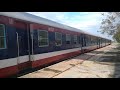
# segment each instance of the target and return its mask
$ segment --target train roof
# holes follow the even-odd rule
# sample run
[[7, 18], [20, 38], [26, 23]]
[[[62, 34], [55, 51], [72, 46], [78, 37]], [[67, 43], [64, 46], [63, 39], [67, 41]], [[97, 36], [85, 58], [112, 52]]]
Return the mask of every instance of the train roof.
[[24, 12], [0, 12], [0, 15], [2, 15], [15, 18], [28, 21], [36, 23], [43, 24], [51, 26], [60, 28], [69, 30], [79, 32], [84, 33], [82, 30], [78, 29], [65, 25], [58, 23], [54, 21], [43, 18], [38, 16], [34, 15]]
[[14, 18], [23, 20], [36, 23], [43, 24], [55, 27], [65, 29], [72, 31], [74, 31], [86, 34], [98, 37], [101, 37], [99, 36], [93, 35], [91, 34], [76, 28], [71, 27], [63, 24], [58, 23], [54, 21], [43, 18], [38, 16], [34, 15], [24, 12], [0, 12], [0, 15], [2, 15]]

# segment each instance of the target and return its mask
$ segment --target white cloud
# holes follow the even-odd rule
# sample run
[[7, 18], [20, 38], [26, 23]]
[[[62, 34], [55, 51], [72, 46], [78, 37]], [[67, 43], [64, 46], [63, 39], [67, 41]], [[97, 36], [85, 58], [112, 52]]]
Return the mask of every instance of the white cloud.
[[30, 13], [41, 17], [49, 19], [55, 21], [60, 20], [66, 18], [64, 16], [64, 12], [28, 12]]
[[91, 13], [93, 12], [83, 12], [83, 14], [82, 14], [78, 12], [78, 14], [73, 16], [73, 17], [66, 15], [67, 12], [35, 12], [33, 13], [32, 11], [32, 14], [36, 14], [35, 15], [43, 17], [54, 21], [68, 25], [76, 28], [83, 29], [87, 30], [89, 27], [97, 25], [98, 23], [97, 19], [99, 18], [100, 14], [99, 12], [95, 13], [96, 12]]
[[[103, 35], [97, 32], [99, 29], [102, 18], [102, 17], [101, 13], [103, 12], [72, 12], [74, 13], [70, 12], [29, 12], [29, 13], [45, 18], [49, 19], [53, 21], [57, 21], [56, 22], [64, 24], [70, 26], [86, 31], [93, 34], [95, 33], [97, 35], [101, 35], [99, 36]], [[75, 15], [72, 15], [73, 14]]]

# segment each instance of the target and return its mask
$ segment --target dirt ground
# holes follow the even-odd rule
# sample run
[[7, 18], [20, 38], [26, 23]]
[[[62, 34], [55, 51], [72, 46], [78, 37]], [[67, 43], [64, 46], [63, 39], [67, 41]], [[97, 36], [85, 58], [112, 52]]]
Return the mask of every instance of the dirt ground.
[[83, 54], [78, 56], [61, 62], [44, 68], [28, 74], [18, 77], [19, 78], [119, 78], [120, 76], [120, 44], [116, 43], [113, 43], [113, 44], [106, 47], [101, 48], [88, 53]]

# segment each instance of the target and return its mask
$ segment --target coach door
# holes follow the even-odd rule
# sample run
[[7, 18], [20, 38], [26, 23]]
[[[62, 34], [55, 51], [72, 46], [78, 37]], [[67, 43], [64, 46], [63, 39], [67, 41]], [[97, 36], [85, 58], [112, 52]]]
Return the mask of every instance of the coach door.
[[17, 44], [16, 42], [17, 48], [17, 60], [18, 68], [20, 71], [23, 70], [27, 69], [31, 67], [30, 58], [30, 51], [29, 38], [28, 40], [29, 36], [29, 26], [25, 23], [20, 21], [16, 21], [15, 25], [16, 23], [16, 40]]

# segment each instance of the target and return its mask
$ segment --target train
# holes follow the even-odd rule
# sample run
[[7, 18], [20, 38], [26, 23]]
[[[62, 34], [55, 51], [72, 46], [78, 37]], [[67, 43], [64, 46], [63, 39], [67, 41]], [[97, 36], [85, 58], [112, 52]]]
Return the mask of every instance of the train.
[[33, 69], [39, 67], [46, 66], [52, 64], [56, 62], [59, 62], [68, 58], [82, 54], [90, 51], [104, 47], [111, 44], [111, 40], [101, 37], [90, 34], [83, 31], [79, 29], [75, 28], [62, 24], [58, 23], [54, 21], [50, 20], [40, 17], [24, 12], [0, 12], [0, 78], [10, 77], [19, 73], [22, 71], [29, 69]]

